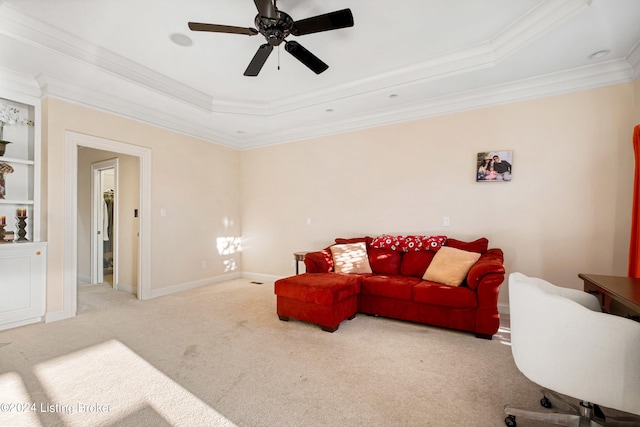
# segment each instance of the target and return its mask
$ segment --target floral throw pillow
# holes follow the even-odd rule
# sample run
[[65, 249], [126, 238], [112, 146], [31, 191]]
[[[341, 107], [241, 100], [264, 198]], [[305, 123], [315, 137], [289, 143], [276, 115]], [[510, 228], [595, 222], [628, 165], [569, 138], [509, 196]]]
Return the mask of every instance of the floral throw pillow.
[[402, 252], [421, 251], [425, 251], [429, 250], [434, 251], [438, 251], [442, 246], [446, 244], [447, 238], [446, 236], [427, 236], [405, 235], [394, 236], [388, 235], [383, 235], [374, 239], [371, 244], [372, 247], [382, 249], [389, 249]]

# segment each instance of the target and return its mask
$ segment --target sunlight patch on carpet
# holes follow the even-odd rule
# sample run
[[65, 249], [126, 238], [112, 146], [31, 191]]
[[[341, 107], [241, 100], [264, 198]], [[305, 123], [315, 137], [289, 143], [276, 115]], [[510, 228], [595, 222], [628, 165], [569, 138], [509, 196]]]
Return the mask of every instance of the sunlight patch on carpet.
[[117, 425], [122, 421], [135, 419], [144, 425], [162, 424], [162, 420], [168, 425], [211, 426], [223, 426], [236, 427], [233, 423], [154, 367], [122, 343], [114, 339], [43, 363], [35, 366], [34, 371], [50, 400], [49, 405], [59, 405], [51, 407], [66, 426], [107, 425]]
[[39, 409], [35, 402], [33, 402], [19, 374], [12, 372], [0, 375], [0, 425], [5, 426], [23, 426], [27, 425], [40, 426], [35, 410]]

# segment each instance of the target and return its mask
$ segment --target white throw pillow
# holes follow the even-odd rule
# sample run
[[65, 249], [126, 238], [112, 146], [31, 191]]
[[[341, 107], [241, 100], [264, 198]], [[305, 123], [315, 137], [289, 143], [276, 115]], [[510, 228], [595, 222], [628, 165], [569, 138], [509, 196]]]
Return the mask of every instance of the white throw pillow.
[[332, 245], [330, 248], [334, 263], [334, 272], [339, 273], [372, 273], [367, 253], [366, 245], [363, 241], [358, 243]]

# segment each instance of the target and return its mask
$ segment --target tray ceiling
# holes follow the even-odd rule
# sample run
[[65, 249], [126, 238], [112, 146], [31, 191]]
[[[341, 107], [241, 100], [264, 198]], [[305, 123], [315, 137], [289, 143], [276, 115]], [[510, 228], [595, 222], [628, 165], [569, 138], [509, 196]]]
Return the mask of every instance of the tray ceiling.
[[[287, 38], [299, 42], [329, 65], [329, 70], [317, 76], [282, 49], [275, 48], [258, 77], [246, 77], [242, 74], [264, 38], [232, 34], [191, 32], [186, 25], [190, 21], [252, 27], [257, 10], [252, 0], [183, 0], [179, 2], [159, 2], [155, 0], [7, 0], [0, 2], [0, 75], [31, 88], [37, 95], [58, 97], [182, 132], [235, 148], [244, 149], [578, 90], [633, 81], [640, 72], [640, 0], [424, 0], [394, 0], [393, 4], [363, 0], [279, 0], [276, 5], [296, 20], [345, 8], [352, 9], [355, 25], [351, 28]], [[184, 47], [172, 40], [191, 42]]]

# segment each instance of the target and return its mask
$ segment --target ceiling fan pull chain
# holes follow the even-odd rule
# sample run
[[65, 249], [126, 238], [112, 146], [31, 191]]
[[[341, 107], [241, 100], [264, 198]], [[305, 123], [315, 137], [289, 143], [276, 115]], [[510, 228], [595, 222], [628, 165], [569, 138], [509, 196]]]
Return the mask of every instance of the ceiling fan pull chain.
[[280, 45], [278, 45], [278, 67], [277, 65], [278, 72], [280, 69], [280, 54], [281, 48], [280, 50]]

